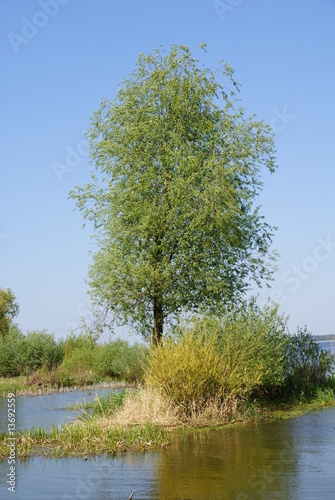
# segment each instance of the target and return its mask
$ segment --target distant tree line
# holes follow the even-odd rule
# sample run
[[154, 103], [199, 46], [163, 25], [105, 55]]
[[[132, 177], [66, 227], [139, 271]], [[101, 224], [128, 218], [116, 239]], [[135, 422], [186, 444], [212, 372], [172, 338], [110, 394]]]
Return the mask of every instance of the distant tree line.
[[335, 341], [335, 334], [331, 334], [329, 335], [315, 335], [313, 336], [313, 340], [318, 341]]

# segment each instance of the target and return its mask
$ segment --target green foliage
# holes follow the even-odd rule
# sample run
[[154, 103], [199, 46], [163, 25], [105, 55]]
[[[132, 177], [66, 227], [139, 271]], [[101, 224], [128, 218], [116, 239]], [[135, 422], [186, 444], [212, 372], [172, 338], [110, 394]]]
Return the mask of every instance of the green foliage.
[[65, 356], [62, 364], [59, 369], [59, 372], [63, 385], [70, 385], [81, 380], [85, 380], [88, 382], [109, 377], [130, 381], [136, 381], [140, 379], [143, 373], [142, 362], [145, 356], [145, 350], [137, 344], [129, 346], [128, 342], [118, 339], [102, 344], [97, 343], [97, 339], [86, 333], [78, 336], [71, 335], [65, 340], [64, 345]]
[[10, 289], [0, 289], [0, 336], [5, 336], [8, 334], [13, 318], [17, 316], [19, 311], [19, 307], [16, 301], [15, 295], [13, 293]]
[[209, 320], [205, 318], [198, 327], [203, 326], [207, 334], [216, 338], [216, 343], [223, 369], [223, 384], [226, 392], [246, 397], [256, 393], [272, 391], [283, 384], [285, 379], [284, 362], [284, 350], [286, 342], [285, 331], [286, 322], [284, 317], [278, 314], [278, 308], [274, 305], [268, 305], [261, 310], [252, 302], [236, 310], [230, 311], [220, 317]]
[[288, 336], [287, 348], [285, 356], [286, 361], [286, 365], [285, 369], [286, 373], [286, 392], [293, 394], [304, 395], [308, 397], [314, 394], [317, 388], [323, 388], [333, 383], [331, 375], [335, 373], [335, 358], [333, 354], [320, 348], [320, 347], [306, 328], [299, 329], [297, 334], [292, 336]]
[[93, 370], [95, 361], [95, 353], [94, 349], [77, 348], [70, 354], [72, 355], [67, 355], [64, 359], [62, 366], [63, 369], [67, 369], [71, 372], [75, 372], [79, 369], [80, 370]]
[[251, 279], [260, 284], [271, 277], [273, 256], [269, 251], [273, 229], [265, 223], [255, 202], [262, 187], [261, 174], [263, 166], [274, 172], [274, 146], [271, 128], [253, 116], [247, 118], [234, 95], [238, 90], [231, 66], [219, 64], [219, 72], [215, 73], [199, 65], [186, 46], [172, 46], [169, 53], [157, 50], [146, 56], [141, 54], [134, 71], [122, 84], [113, 102], [102, 100], [100, 109], [93, 113], [89, 134], [91, 160], [95, 165], [98, 174], [92, 173], [92, 182], [69, 193], [86, 220], [92, 221], [98, 248], [89, 275], [92, 299], [120, 323], [130, 322], [148, 338], [153, 328], [158, 342], [163, 332], [163, 323], [184, 309], [196, 311], [201, 307], [217, 312], [222, 304], [238, 301], [247, 289]]
[[28, 383], [35, 385], [61, 385], [65, 386], [89, 384], [111, 377], [132, 382], [139, 381], [143, 375], [143, 362], [147, 352], [145, 348], [136, 344], [129, 346], [128, 342], [119, 339], [103, 344], [99, 344], [96, 337], [88, 331], [77, 336], [71, 334], [64, 340], [56, 341], [53, 335], [43, 331], [28, 332], [26, 336], [15, 325], [11, 325], [6, 337], [0, 336], [0, 377], [13, 377], [21, 375], [29, 375]]
[[[223, 366], [224, 385], [228, 392], [247, 395], [258, 390], [266, 391], [267, 389], [282, 385], [285, 377], [283, 364], [286, 340], [285, 330], [286, 324], [285, 318], [278, 313], [278, 306], [269, 304], [261, 310], [256, 304], [254, 300], [249, 303], [245, 303], [238, 308], [230, 309], [218, 316], [193, 317], [191, 323], [196, 335], [203, 335], [215, 339], [216, 348], [220, 356], [220, 362]], [[177, 339], [186, 327], [181, 324], [175, 326], [172, 333]]]
[[17, 326], [11, 325], [5, 337], [0, 334], [0, 377], [12, 377], [20, 375], [25, 372], [25, 368], [23, 360], [24, 342], [24, 336]]
[[43, 367], [49, 371], [61, 363], [64, 354], [62, 342], [56, 342], [52, 334], [48, 334], [45, 330], [30, 332], [25, 336], [15, 325], [11, 325], [8, 333], [5, 338], [0, 336], [0, 376], [11, 377], [9, 376], [27, 375]]
[[329, 387], [323, 388], [317, 387], [315, 391], [315, 402], [320, 403], [321, 405], [333, 403], [334, 401], [334, 396], [335, 388], [333, 384], [333, 387]]
[[94, 373], [95, 361], [95, 352], [97, 339], [88, 332], [86, 331], [78, 335], [72, 334], [67, 337], [63, 343], [64, 345], [64, 358], [62, 364], [58, 369], [56, 375], [62, 385], [66, 386], [91, 384], [95, 382], [96, 378]]
[[58, 365], [62, 361], [64, 353], [62, 343], [58, 343], [56, 342], [53, 334], [49, 334], [44, 330], [40, 331], [36, 331], [28, 332], [23, 341], [23, 346], [22, 359], [27, 372], [31, 372], [43, 367], [50, 370]]
[[64, 351], [65, 357], [70, 357], [74, 351], [78, 350], [92, 350], [96, 347], [97, 339], [89, 332], [83, 332], [78, 335], [72, 334], [68, 335], [64, 342]]
[[132, 346], [129, 346], [128, 342], [118, 339], [116, 341], [98, 346], [95, 360], [97, 373], [102, 377], [106, 376], [119, 378], [128, 381], [137, 381], [141, 379], [143, 375], [143, 367], [142, 363], [147, 351], [136, 343]]

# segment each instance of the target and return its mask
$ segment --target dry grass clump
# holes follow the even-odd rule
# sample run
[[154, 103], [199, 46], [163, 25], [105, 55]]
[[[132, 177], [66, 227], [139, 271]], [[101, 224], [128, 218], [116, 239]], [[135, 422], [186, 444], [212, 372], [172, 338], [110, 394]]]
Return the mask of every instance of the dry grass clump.
[[177, 407], [169, 399], [165, 397], [158, 391], [149, 387], [141, 387], [137, 392], [128, 392], [123, 404], [113, 415], [109, 420], [111, 426], [129, 426], [146, 424], [148, 421], [152, 424], [162, 425], [168, 427], [173, 427], [181, 423], [180, 414]]
[[187, 424], [193, 427], [201, 427], [206, 426], [221, 425], [238, 421], [246, 420], [242, 407], [242, 400], [232, 395], [227, 395], [224, 397], [208, 399], [200, 406], [195, 400], [193, 407], [187, 417]]
[[208, 425], [220, 425], [241, 419], [242, 414], [241, 409], [241, 400], [231, 395], [224, 397], [209, 398], [200, 404], [198, 400], [189, 401], [186, 412], [184, 405], [175, 403], [156, 389], [149, 387], [142, 387], [136, 392], [129, 392], [125, 398], [122, 406], [115, 411], [112, 416], [106, 416], [104, 420], [106, 426], [115, 427], [126, 427], [140, 425], [144, 425], [148, 422], [152, 424], [170, 428], [184, 426], [189, 426], [200, 427]]

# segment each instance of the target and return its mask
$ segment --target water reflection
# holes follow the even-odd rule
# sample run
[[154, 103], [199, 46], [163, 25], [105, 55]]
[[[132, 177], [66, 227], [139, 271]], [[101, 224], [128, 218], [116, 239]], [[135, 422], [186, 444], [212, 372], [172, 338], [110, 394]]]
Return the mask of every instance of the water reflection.
[[176, 442], [173, 448], [162, 454], [160, 464], [158, 480], [159, 484], [160, 498], [184, 498], [231, 499], [264, 498], [279, 499], [296, 498], [297, 482], [296, 476], [298, 459], [296, 451], [292, 444], [292, 427], [279, 423], [265, 424], [254, 427], [218, 430], [202, 436], [190, 436], [185, 443]]
[[[263, 423], [253, 427], [224, 429], [192, 435], [176, 436], [174, 444], [165, 451], [142, 454], [130, 453], [113, 458], [107, 456], [88, 459], [52, 459], [34, 458], [26, 462], [17, 462], [18, 483], [16, 498], [20, 500], [71, 499], [127, 499], [132, 491], [136, 490], [133, 500], [188, 500], [218, 500], [273, 499], [297, 500], [334, 499], [335, 486], [335, 407], [293, 419], [270, 423]], [[0, 492], [6, 492], [5, 475], [9, 464], [0, 462]]]

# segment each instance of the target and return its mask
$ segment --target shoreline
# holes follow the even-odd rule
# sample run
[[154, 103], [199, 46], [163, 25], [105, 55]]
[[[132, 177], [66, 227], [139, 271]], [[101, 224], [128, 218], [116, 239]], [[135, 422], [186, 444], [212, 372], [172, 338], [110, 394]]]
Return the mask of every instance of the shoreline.
[[103, 381], [92, 384], [79, 385], [77, 384], [71, 386], [45, 385], [39, 386], [37, 387], [33, 385], [32, 386], [28, 386], [24, 389], [15, 389], [15, 383], [13, 383], [13, 387], [6, 388], [5, 391], [1, 389], [1, 381], [0, 382], [0, 390], [1, 390], [0, 397], [6, 397], [9, 392], [15, 393], [16, 397], [22, 397], [28, 396], [32, 397], [51, 394], [58, 393], [74, 392], [80, 390], [84, 391], [98, 389], [123, 389], [134, 387], [134, 383], [128, 383], [123, 380], [119, 381]]
[[[167, 425], [151, 422], [129, 425], [112, 424], [112, 419], [104, 415], [92, 417], [86, 420], [79, 420], [59, 428], [54, 428], [48, 433], [44, 429], [38, 428], [16, 433], [16, 459], [24, 459], [36, 456], [42, 456], [49, 458], [100, 456], [107, 453], [112, 456], [129, 451], [142, 452], [166, 448], [179, 433], [205, 431], [244, 426], [257, 425], [263, 422], [295, 418], [314, 411], [335, 407], [335, 399], [324, 401], [316, 399], [306, 402], [296, 402], [265, 406], [257, 405], [258, 414], [248, 418], [242, 415], [235, 420], [214, 424], [192, 425], [191, 421], [172, 425]], [[0, 461], [8, 458], [10, 437], [3, 434], [0, 437]]]

